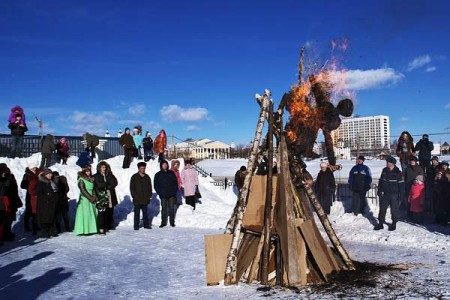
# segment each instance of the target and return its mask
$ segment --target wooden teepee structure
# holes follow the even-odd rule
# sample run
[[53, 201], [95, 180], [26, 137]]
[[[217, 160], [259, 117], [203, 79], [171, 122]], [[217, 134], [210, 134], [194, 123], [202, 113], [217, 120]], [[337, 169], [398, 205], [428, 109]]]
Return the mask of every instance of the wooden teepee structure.
[[[227, 285], [243, 281], [250, 283], [256, 281], [266, 284], [296, 286], [327, 281], [330, 274], [335, 271], [350, 270], [356, 268], [339, 240], [311, 188], [312, 178], [301, 158], [309, 154], [309, 146], [314, 144], [318, 129], [322, 129], [325, 137], [330, 163], [335, 165], [330, 131], [340, 124], [339, 114], [347, 115], [353, 111], [352, 103], [349, 99], [342, 100], [336, 108], [329, 101], [329, 86], [326, 77], [310, 76], [308, 82], [301, 83], [301, 77], [303, 70], [303, 49], [299, 67], [299, 83], [283, 96], [277, 111], [273, 113], [273, 103], [270, 98], [271, 94], [266, 90], [263, 96], [255, 96], [260, 107], [260, 112], [243, 188], [227, 227], [225, 236], [206, 238], [207, 274], [212, 273], [210, 265], [215, 264], [216, 280], [207, 280], [210, 285], [222, 278]], [[264, 154], [268, 159], [268, 173], [264, 176], [255, 175], [256, 164]], [[277, 175], [273, 175], [273, 137], [276, 138], [278, 169]], [[315, 221], [313, 211], [315, 211], [328, 238], [329, 244], [322, 235]], [[282, 116], [285, 109], [290, 112], [290, 118], [284, 130]], [[261, 144], [264, 124], [267, 120], [268, 131]], [[220, 244], [222, 251], [213, 246], [214, 240]], [[316, 136], [309, 134], [315, 130]]]

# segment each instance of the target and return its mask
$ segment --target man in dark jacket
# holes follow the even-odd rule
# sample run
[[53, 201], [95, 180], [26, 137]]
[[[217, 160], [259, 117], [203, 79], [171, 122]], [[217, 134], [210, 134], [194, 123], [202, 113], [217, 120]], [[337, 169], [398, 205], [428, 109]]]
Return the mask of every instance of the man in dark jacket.
[[11, 149], [11, 158], [20, 157], [22, 157], [22, 152], [24, 135], [27, 130], [28, 132], [28, 129], [26, 125], [22, 120], [22, 115], [20, 114], [16, 114], [15, 117], [15, 121], [9, 123], [8, 127], [11, 131], [12, 140]]
[[244, 184], [245, 178], [247, 174], [247, 169], [245, 166], [241, 166], [239, 170], [235, 173], [235, 184], [238, 190], [238, 198], [240, 198], [241, 192], [242, 189]]
[[122, 168], [129, 168], [132, 158], [133, 150], [135, 147], [133, 138], [130, 133], [130, 129], [126, 128], [124, 134], [119, 138], [119, 142], [120, 146], [122, 146], [124, 150], [124, 158]]
[[365, 159], [364, 156], [359, 156], [357, 159], [357, 164], [350, 170], [348, 184], [353, 193], [352, 202], [352, 211], [356, 216], [359, 213], [364, 214], [365, 210], [367, 206], [366, 195], [367, 192], [370, 188], [372, 180], [372, 177], [370, 168], [364, 164]]
[[167, 224], [167, 205], [169, 209], [169, 219], [171, 227], [175, 227], [175, 218], [174, 203], [176, 203], [176, 196], [178, 189], [178, 184], [177, 180], [176, 175], [172, 170], [169, 170], [169, 166], [167, 160], [162, 160], [160, 163], [160, 171], [156, 173], [154, 178], [155, 190], [159, 196], [161, 201], [162, 210], [161, 211], [161, 223], [160, 227], [165, 227]]
[[431, 153], [434, 149], [434, 147], [433, 142], [428, 139], [429, 138], [428, 134], [424, 134], [421, 139], [415, 146], [415, 152], [419, 151], [419, 164], [423, 169], [425, 173], [427, 173], [429, 169], [431, 160]]
[[56, 150], [56, 146], [54, 142], [54, 136], [50, 134], [47, 134], [43, 143], [43, 145], [41, 151], [42, 158], [41, 159], [40, 169], [42, 170], [45, 168], [49, 168], [51, 164], [51, 159], [52, 153]]
[[90, 153], [93, 160], [95, 157], [95, 149], [99, 144], [99, 137], [91, 134], [87, 132], [81, 137], [85, 140], [86, 144], [86, 148]]
[[37, 202], [37, 219], [41, 227], [41, 237], [46, 238], [55, 237], [58, 235], [56, 231], [55, 225], [56, 215], [56, 211], [58, 200], [58, 188], [56, 184], [52, 181], [53, 173], [51, 169], [45, 168], [43, 172], [39, 174], [39, 178], [38, 182], [36, 186]]
[[392, 231], [396, 229], [396, 224], [398, 220], [398, 213], [399, 201], [404, 198], [405, 189], [403, 175], [399, 168], [395, 165], [397, 160], [391, 156], [386, 157], [386, 167], [383, 168], [378, 187], [378, 195], [380, 199], [380, 208], [378, 218], [379, 223], [374, 228], [374, 230], [379, 230], [383, 229], [387, 208], [390, 206], [392, 223], [387, 230]]
[[141, 210], [143, 214], [143, 218], [144, 228], [151, 229], [151, 225], [149, 222], [147, 209], [152, 197], [153, 190], [152, 189], [152, 184], [150, 176], [145, 173], [146, 167], [146, 163], [142, 162], [138, 162], [138, 172], [134, 174], [131, 178], [130, 183], [130, 192], [133, 200], [134, 208], [134, 230], [139, 230], [140, 212]]

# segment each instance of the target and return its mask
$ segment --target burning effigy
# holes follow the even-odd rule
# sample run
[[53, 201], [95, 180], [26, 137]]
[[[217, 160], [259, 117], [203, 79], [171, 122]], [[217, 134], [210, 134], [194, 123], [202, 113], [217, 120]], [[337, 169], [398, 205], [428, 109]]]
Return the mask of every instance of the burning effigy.
[[[312, 178], [306, 169], [306, 164], [302, 161], [306, 157], [314, 158], [318, 155], [312, 151], [320, 130], [323, 133], [328, 157], [331, 168], [337, 168], [330, 131], [337, 129], [341, 122], [340, 116], [349, 117], [353, 112], [353, 101], [347, 98], [336, 100], [333, 70], [324, 68], [303, 78], [303, 65], [304, 49], [302, 49], [299, 70], [298, 82], [282, 98], [275, 112], [270, 91], [266, 90], [263, 96], [257, 95], [256, 100], [260, 107], [260, 112], [244, 184], [224, 235], [205, 236], [207, 275], [208, 284], [217, 284], [222, 278], [226, 285], [242, 281], [250, 283], [255, 282], [288, 286], [301, 286], [312, 283], [328, 282], [331, 273], [355, 270], [355, 266], [338, 238], [311, 187]], [[262, 176], [255, 173], [258, 160], [263, 156], [268, 158], [267, 174]], [[314, 217], [315, 211], [328, 238], [328, 243], [320, 232]], [[278, 172], [273, 174], [274, 143], [276, 148]], [[266, 120], [268, 124], [268, 131], [261, 144], [262, 131]], [[287, 122], [283, 127], [283, 111], [290, 113]]]

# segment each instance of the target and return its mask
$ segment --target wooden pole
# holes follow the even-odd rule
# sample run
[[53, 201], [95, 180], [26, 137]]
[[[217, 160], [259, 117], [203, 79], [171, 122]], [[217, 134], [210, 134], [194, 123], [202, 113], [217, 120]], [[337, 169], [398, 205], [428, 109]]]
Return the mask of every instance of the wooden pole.
[[271, 229], [272, 223], [271, 224], [272, 206], [273, 180], [273, 125], [273, 102], [270, 100], [269, 107], [268, 132], [267, 142], [268, 148], [268, 170], [266, 190], [266, 196], [264, 216], [264, 227], [265, 235], [261, 238], [264, 238], [262, 257], [261, 282], [264, 286], [268, 284], [268, 271], [269, 265]]
[[237, 251], [239, 244], [239, 240], [241, 232], [243, 216], [244, 216], [246, 205], [246, 201], [253, 171], [259, 148], [259, 145], [265, 120], [270, 95], [270, 91], [266, 90], [263, 96], [257, 97], [257, 100], [261, 107], [260, 113], [255, 134], [255, 138], [253, 141], [252, 149], [247, 168], [247, 174], [245, 178], [244, 183], [239, 200], [238, 199], [239, 204], [237, 208], [234, 225], [232, 242], [229, 253], [227, 257], [227, 264], [226, 264], [224, 281], [225, 285], [230, 285], [233, 281], [235, 279], [237, 262]]

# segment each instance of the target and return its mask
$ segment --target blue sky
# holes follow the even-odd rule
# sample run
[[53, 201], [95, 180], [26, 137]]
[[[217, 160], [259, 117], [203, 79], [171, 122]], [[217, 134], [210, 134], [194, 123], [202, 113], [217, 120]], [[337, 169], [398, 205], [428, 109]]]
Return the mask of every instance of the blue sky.
[[162, 128], [179, 139], [204, 137], [229, 143], [248, 143], [254, 135], [259, 108], [254, 99], [255, 92], [262, 94], [265, 88], [271, 90], [276, 105], [297, 79], [297, 65], [301, 46], [306, 45], [308, 55], [322, 63], [331, 58], [330, 44], [332, 40], [347, 39], [348, 49], [339, 54], [341, 65], [347, 69], [348, 88], [355, 93], [355, 114], [363, 116], [384, 114], [390, 116], [391, 135], [398, 136], [403, 129], [418, 135], [425, 133], [446, 133], [429, 138], [435, 141], [450, 141], [450, 74], [450, 32], [450, 3], [446, 1], [213, 1], [150, 1], [74, 1], [2, 0], [0, 4], [0, 115], [4, 116], [5, 123], [0, 132], [8, 133], [6, 120], [11, 107], [18, 104], [26, 110], [30, 133], [39, 133], [34, 116], [42, 117], [46, 132], [61, 135], [79, 135], [86, 131], [102, 135], [107, 128], [114, 136], [118, 129], [140, 124], [155, 135]]

